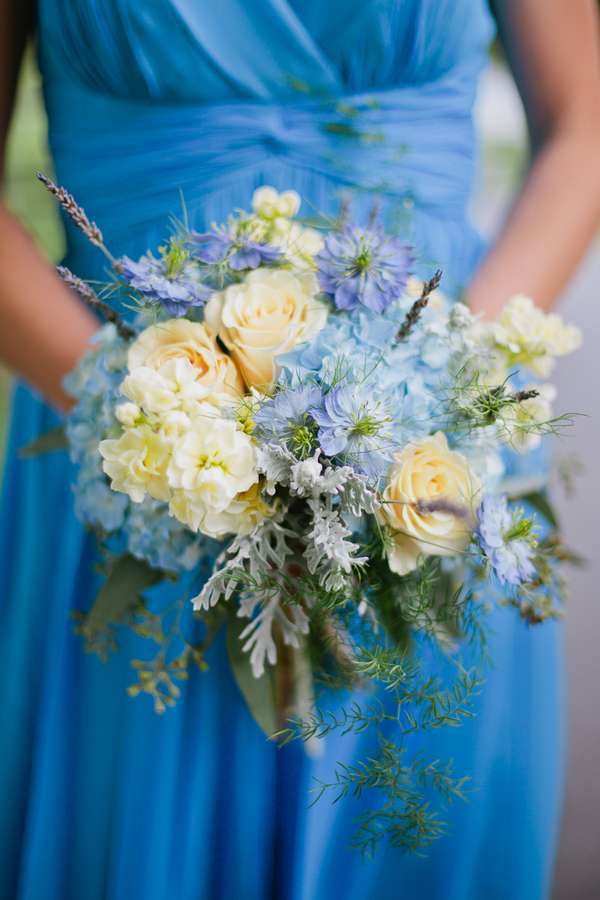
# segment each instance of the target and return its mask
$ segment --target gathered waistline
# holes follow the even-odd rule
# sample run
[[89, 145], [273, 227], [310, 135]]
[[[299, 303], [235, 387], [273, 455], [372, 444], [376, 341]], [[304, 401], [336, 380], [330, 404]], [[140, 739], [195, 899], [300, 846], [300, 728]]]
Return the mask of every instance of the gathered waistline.
[[[461, 80], [444, 79], [428, 84], [334, 97], [314, 97], [274, 102], [247, 100], [213, 103], [190, 103], [142, 102], [94, 92], [79, 84], [62, 83], [49, 88], [47, 99], [51, 113], [50, 141], [59, 175], [66, 172], [72, 191], [89, 193], [92, 181], [97, 197], [118, 193], [156, 196], [162, 189], [171, 189], [174, 181], [192, 200], [197, 191], [213, 192], [237, 174], [275, 160], [319, 174], [344, 187], [407, 199], [424, 208], [437, 208], [456, 219], [464, 208], [471, 189], [474, 161], [474, 138], [468, 86]], [[76, 119], [69, 112], [78, 109]]]

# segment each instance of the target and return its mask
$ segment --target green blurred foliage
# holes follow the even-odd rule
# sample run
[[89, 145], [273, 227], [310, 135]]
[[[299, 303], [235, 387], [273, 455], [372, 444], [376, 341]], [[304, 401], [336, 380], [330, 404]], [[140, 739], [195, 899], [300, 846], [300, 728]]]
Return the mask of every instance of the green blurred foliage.
[[46, 119], [44, 111], [40, 79], [33, 52], [28, 52], [25, 59], [17, 93], [15, 109], [7, 144], [7, 166], [4, 190], [4, 198], [8, 205], [22, 221], [47, 257], [53, 261], [58, 261], [63, 253], [64, 238], [60, 221], [54, 201], [35, 177], [35, 172], [41, 170], [48, 173], [51, 168], [48, 155]]
[[[46, 117], [44, 112], [40, 80], [32, 50], [26, 54], [18, 88], [15, 109], [7, 143], [6, 177], [3, 187], [3, 198], [9, 207], [21, 220], [45, 255], [52, 261], [58, 261], [63, 254], [64, 238], [61, 223], [53, 200], [34, 176], [37, 170], [48, 172], [50, 167], [47, 145]], [[0, 369], [0, 456], [4, 443], [9, 387], [9, 377], [7, 372]]]

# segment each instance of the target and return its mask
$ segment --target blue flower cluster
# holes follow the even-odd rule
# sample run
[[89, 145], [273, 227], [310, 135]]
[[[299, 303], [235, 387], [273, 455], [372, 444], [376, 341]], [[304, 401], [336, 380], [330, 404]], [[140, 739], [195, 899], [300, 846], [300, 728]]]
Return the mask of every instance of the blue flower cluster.
[[531, 541], [525, 535], [528, 529], [521, 528], [509, 506], [505, 495], [486, 495], [481, 503], [478, 512], [477, 540], [484, 555], [501, 584], [515, 586], [534, 580], [536, 569], [533, 561], [534, 549]]
[[331, 457], [340, 456], [357, 470], [375, 480], [384, 475], [390, 461], [390, 454], [396, 446], [390, 426], [393, 418], [387, 413], [381, 401], [374, 399], [369, 389], [360, 384], [344, 383], [334, 387], [322, 396], [318, 405], [311, 407], [311, 415], [319, 427], [317, 438], [324, 453]]
[[382, 227], [376, 226], [365, 228], [347, 226], [340, 232], [331, 232], [325, 237], [324, 248], [315, 258], [321, 289], [331, 297], [339, 309], [351, 310], [361, 306], [380, 314], [396, 299], [402, 295], [414, 262], [413, 250], [394, 236], [386, 235]]
[[122, 257], [118, 263], [119, 273], [132, 288], [150, 302], [158, 302], [170, 316], [179, 317], [184, 316], [191, 307], [203, 306], [212, 291], [210, 287], [199, 280], [197, 271], [186, 263], [186, 254], [174, 246], [169, 251], [163, 252], [159, 258], [148, 254], [135, 261], [126, 256]]
[[194, 257], [201, 262], [211, 265], [227, 262], [229, 267], [234, 271], [242, 271], [248, 269], [254, 269], [262, 265], [270, 265], [281, 259], [282, 253], [278, 248], [272, 245], [254, 240], [247, 234], [241, 233], [234, 236], [224, 229], [216, 229], [212, 232], [200, 233], [192, 232], [190, 238]]
[[[436, 333], [436, 315], [426, 310], [422, 326], [414, 330], [404, 342], [395, 339], [412, 301], [405, 296], [393, 301], [381, 315], [359, 306], [344, 315], [331, 315], [324, 329], [311, 341], [277, 358], [282, 370], [280, 381], [288, 388], [277, 397], [273, 406], [268, 405], [258, 414], [261, 422], [268, 416], [280, 416], [287, 421], [296, 421], [308, 412], [318, 428], [318, 440], [324, 452], [339, 457], [357, 470], [374, 477], [384, 473], [395, 451], [408, 442], [421, 439], [430, 434], [433, 421], [444, 427], [440, 417], [450, 378], [448, 366], [451, 349]], [[312, 388], [294, 394], [293, 390], [309, 384]], [[320, 396], [318, 403], [312, 399], [317, 385]]]
[[100, 329], [93, 340], [93, 347], [83, 358], [76, 369], [65, 378], [65, 388], [78, 402], [67, 419], [66, 428], [71, 458], [77, 465], [77, 474], [74, 486], [76, 514], [85, 524], [108, 535], [119, 533], [119, 547], [146, 561], [152, 566], [175, 573], [193, 569], [204, 556], [214, 558], [214, 542], [200, 535], [195, 534], [169, 515], [167, 505], [147, 498], [142, 504], [135, 504], [124, 494], [112, 490], [104, 473], [98, 447], [100, 440], [119, 434], [120, 426], [113, 415], [116, 405], [123, 400], [118, 389], [126, 372], [128, 344], [117, 334], [115, 327], [110, 324]]

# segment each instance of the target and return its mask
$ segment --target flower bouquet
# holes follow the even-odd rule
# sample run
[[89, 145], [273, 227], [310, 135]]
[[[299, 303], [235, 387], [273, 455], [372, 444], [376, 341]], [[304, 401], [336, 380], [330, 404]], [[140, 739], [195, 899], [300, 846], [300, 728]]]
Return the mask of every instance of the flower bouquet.
[[[358, 821], [356, 844], [371, 853], [385, 836], [393, 845], [418, 852], [444, 827], [431, 804], [432, 788], [444, 802], [464, 793], [466, 779], [455, 776], [449, 764], [410, 755], [414, 732], [461, 722], [481, 684], [485, 612], [491, 603], [513, 606], [529, 624], [560, 615], [563, 584], [558, 563], [569, 556], [558, 538], [554, 516], [545, 494], [533, 491], [517, 500], [502, 491], [505, 449], [528, 452], [564, 421], [551, 413], [552, 388], [542, 383], [556, 357], [577, 347], [579, 333], [520, 295], [510, 300], [496, 322], [479, 322], [461, 302], [451, 305], [440, 290], [441, 273], [417, 281], [413, 250], [378, 224], [376, 214], [365, 228], [349, 223], [346, 208], [337, 220], [308, 223], [298, 218], [300, 199], [265, 186], [254, 193], [251, 213], [239, 210], [204, 234], [179, 225], [157, 255], [115, 258], [104, 245], [101, 233], [66, 191], [43, 178], [61, 204], [110, 261], [111, 277], [99, 293], [65, 268], [58, 268], [67, 285], [108, 320], [65, 385], [77, 402], [63, 430], [78, 473], [74, 487], [77, 514], [96, 534], [106, 579], [93, 606], [76, 624], [89, 647], [104, 656], [115, 646], [119, 628], [130, 627], [156, 649], [133, 663], [139, 678], [128, 691], [150, 694], [159, 713], [175, 703], [190, 666], [206, 669], [208, 644], [224, 631], [235, 678], [258, 724], [279, 744], [300, 738], [314, 753], [331, 732], [375, 732], [377, 751], [349, 766], [340, 764], [317, 793], [360, 794], [369, 786], [378, 796]], [[157, 583], [175, 585], [180, 599], [162, 603]], [[31, 452], [57, 446], [60, 435], [43, 436]], [[435, 655], [444, 660], [444, 676], [436, 672]], [[126, 322], [117, 310], [133, 310]]]

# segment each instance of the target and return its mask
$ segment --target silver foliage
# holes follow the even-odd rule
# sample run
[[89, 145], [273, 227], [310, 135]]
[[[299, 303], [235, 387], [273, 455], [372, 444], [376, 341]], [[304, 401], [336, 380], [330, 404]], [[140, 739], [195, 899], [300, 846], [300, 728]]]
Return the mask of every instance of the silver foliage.
[[256, 526], [248, 535], [235, 537], [226, 550], [217, 557], [212, 574], [192, 602], [195, 610], [207, 610], [214, 606], [221, 600], [229, 600], [237, 588], [244, 582], [249, 583], [258, 581], [271, 570], [283, 567], [290, 552], [287, 540], [294, 537], [294, 532], [284, 526], [281, 522], [286, 511], [282, 510], [274, 516], [267, 518]]
[[259, 678], [264, 674], [265, 662], [274, 665], [277, 659], [276, 646], [273, 634], [273, 627], [276, 622], [281, 631], [285, 644], [295, 648], [300, 647], [300, 635], [309, 633], [309, 619], [300, 605], [288, 603], [284, 606], [278, 591], [274, 590], [266, 602], [255, 593], [248, 593], [242, 596], [238, 616], [251, 620], [239, 637], [244, 641], [243, 650], [250, 653], [250, 661], [254, 677]]
[[312, 525], [307, 535], [307, 546], [304, 554], [309, 571], [313, 575], [318, 574], [325, 590], [339, 590], [344, 588], [354, 567], [366, 564], [369, 558], [365, 556], [359, 557], [355, 555], [360, 545], [349, 540], [352, 533], [340, 517], [338, 508], [333, 508], [330, 497], [324, 503], [318, 499], [307, 500], [313, 515]]

